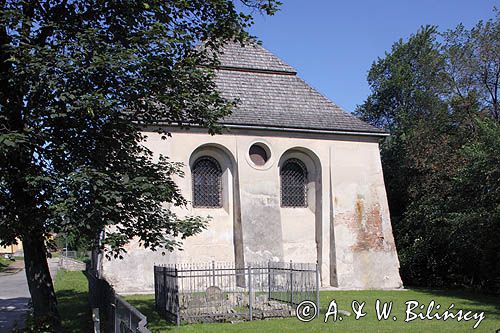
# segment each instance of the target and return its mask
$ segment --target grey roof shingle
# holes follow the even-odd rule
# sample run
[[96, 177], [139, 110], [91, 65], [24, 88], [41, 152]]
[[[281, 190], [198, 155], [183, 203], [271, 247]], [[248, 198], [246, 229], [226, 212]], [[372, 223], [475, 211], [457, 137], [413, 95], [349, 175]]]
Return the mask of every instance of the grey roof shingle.
[[385, 132], [364, 122], [343, 110], [311, 87], [296, 75], [296, 70], [259, 45], [251, 44], [243, 47], [239, 44], [228, 44], [223, 49], [223, 53], [219, 54], [220, 67], [216, 71], [216, 84], [223, 96], [229, 99], [239, 99], [239, 104], [232, 114], [221, 121], [224, 124], [279, 128], [288, 129], [301, 129], [331, 131], [362, 132], [381, 134]]
[[238, 43], [227, 43], [221, 50], [218, 57], [222, 67], [256, 70], [262, 70], [273, 71], [296, 74], [296, 70], [295, 69], [261, 46], [255, 43], [247, 44], [243, 47]]

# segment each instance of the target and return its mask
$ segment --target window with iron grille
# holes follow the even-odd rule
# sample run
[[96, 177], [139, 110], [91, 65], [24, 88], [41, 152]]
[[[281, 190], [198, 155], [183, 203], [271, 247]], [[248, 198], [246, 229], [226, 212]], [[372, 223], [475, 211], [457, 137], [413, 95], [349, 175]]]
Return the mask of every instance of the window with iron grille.
[[307, 207], [307, 170], [303, 162], [297, 159], [288, 159], [280, 169], [281, 189], [281, 207]]
[[193, 207], [202, 207], [213, 208], [222, 207], [222, 171], [218, 162], [214, 158], [206, 156], [208, 157], [201, 157], [194, 163], [192, 171], [193, 199]]

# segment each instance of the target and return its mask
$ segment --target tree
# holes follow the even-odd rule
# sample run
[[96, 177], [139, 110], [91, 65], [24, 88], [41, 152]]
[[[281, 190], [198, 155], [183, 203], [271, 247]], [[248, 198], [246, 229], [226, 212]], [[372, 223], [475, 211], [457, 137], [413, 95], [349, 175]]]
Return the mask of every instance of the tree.
[[418, 170], [410, 163], [411, 145], [414, 141], [409, 135], [417, 123], [421, 122], [428, 117], [445, 111], [446, 107], [439, 98], [445, 91], [446, 74], [444, 70], [444, 60], [439, 51], [439, 46], [436, 41], [437, 33], [437, 27], [427, 26], [422, 28], [405, 42], [401, 39], [392, 46], [391, 52], [374, 62], [368, 74], [368, 82], [373, 92], [355, 112], [360, 118], [376, 126], [381, 127], [390, 132], [391, 136], [382, 143], [381, 155], [384, 168], [385, 181], [387, 185], [392, 219], [395, 224], [401, 219], [404, 212], [411, 199], [409, 184], [418, 174]]
[[390, 131], [391, 136], [382, 142], [381, 153], [395, 237], [401, 264], [401, 273], [405, 284], [437, 287], [464, 286], [500, 291], [498, 283], [499, 242], [497, 237], [500, 226], [499, 208], [500, 192], [500, 176], [498, 172], [498, 143], [500, 138], [497, 100], [500, 63], [500, 42], [498, 12], [495, 19], [480, 22], [469, 31], [460, 25], [456, 29], [440, 34], [436, 27], [424, 27], [405, 41], [395, 43], [390, 52], [373, 64], [367, 77], [373, 93], [355, 111], [361, 118]]
[[[158, 123], [185, 126], [195, 124], [205, 127], [211, 134], [220, 131], [217, 120], [229, 113], [235, 103], [221, 97], [215, 89], [211, 67], [217, 63], [216, 51], [227, 40], [243, 41], [249, 37], [245, 31], [252, 23], [252, 16], [237, 10], [232, 0], [116, 1], [30, 1], [0, 0], [0, 130], [0, 232], [2, 245], [12, 244], [19, 237], [24, 245], [26, 274], [33, 305], [36, 325], [50, 324], [57, 331], [60, 327], [55, 296], [48, 269], [46, 239], [50, 232], [62, 232], [91, 240], [104, 228], [112, 226], [100, 250], [109, 249], [108, 255], [120, 256], [126, 243], [135, 236], [145, 248], [170, 250], [180, 245], [171, 236], [187, 237], [200, 231], [205, 223], [198, 217], [178, 218], [168, 209], [168, 205], [184, 205], [185, 201], [172, 180], [172, 176], [181, 174], [178, 164], [163, 156], [154, 161], [152, 153], [141, 143], [146, 139], [139, 129], [145, 124], [155, 129]], [[280, 2], [273, 0], [245, 0], [242, 7], [272, 15]], [[196, 47], [202, 40], [205, 47]]]
[[449, 73], [451, 85], [451, 94], [455, 95], [462, 100], [473, 94], [479, 106], [481, 112], [489, 114], [496, 121], [500, 122], [500, 111], [498, 91], [500, 83], [500, 61], [499, 57], [500, 51], [500, 12], [495, 7], [495, 20], [481, 21], [475, 26], [471, 30], [467, 30], [462, 24], [458, 25], [454, 30], [449, 30], [442, 34], [444, 39], [443, 46], [443, 52], [446, 58], [447, 72]]
[[463, 146], [459, 152], [463, 162], [452, 181], [454, 197], [450, 202], [449, 214], [448, 219], [453, 226], [453, 233], [459, 237], [452, 237], [450, 247], [458, 249], [457, 255], [464, 259], [464, 264], [459, 272], [470, 284], [474, 284], [484, 289], [500, 292], [500, 166], [500, 124], [492, 119], [487, 118], [476, 121], [476, 129], [473, 140]]

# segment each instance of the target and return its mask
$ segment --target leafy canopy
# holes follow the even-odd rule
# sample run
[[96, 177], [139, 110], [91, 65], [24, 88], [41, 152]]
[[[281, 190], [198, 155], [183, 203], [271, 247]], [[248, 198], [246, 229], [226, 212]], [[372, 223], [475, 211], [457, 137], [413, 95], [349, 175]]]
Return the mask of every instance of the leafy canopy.
[[[182, 175], [180, 165], [163, 156], [156, 158], [143, 144], [146, 138], [139, 130], [146, 124], [153, 130], [161, 131], [159, 124], [187, 126], [195, 124], [207, 128], [210, 133], [220, 131], [217, 120], [229, 113], [235, 103], [221, 97], [215, 89], [211, 67], [217, 63], [216, 51], [227, 40], [242, 41], [250, 37], [245, 31], [252, 23], [252, 15], [237, 10], [233, 1], [226, 0], [74, 1], [26, 1], [0, 0], [0, 241], [2, 245], [13, 243], [18, 238], [44, 237], [53, 232], [67, 232], [78, 238], [93, 239], [105, 226], [112, 226], [105, 241], [114, 255], [119, 255], [127, 241], [136, 236], [143, 245], [153, 249], [164, 248], [169, 250], [179, 245], [172, 236], [184, 238], [200, 231], [205, 222], [197, 217], [178, 218], [170, 209], [172, 205], [181, 206], [186, 203], [172, 179]], [[245, 0], [241, 8], [273, 15], [280, 2], [273, 0]], [[205, 47], [197, 47], [202, 40]]]
[[500, 121], [497, 101], [500, 71], [500, 25], [497, 10], [496, 18], [478, 24], [468, 31], [461, 24], [455, 29], [440, 34], [436, 27], [424, 27], [405, 41], [401, 40], [394, 44], [390, 52], [372, 64], [368, 77], [372, 92], [356, 112], [362, 119], [389, 130], [392, 135], [381, 143], [381, 154], [393, 225], [401, 266], [401, 273], [405, 284], [437, 287], [464, 286], [499, 291], [500, 261], [500, 243], [497, 238], [500, 231], [500, 159]]

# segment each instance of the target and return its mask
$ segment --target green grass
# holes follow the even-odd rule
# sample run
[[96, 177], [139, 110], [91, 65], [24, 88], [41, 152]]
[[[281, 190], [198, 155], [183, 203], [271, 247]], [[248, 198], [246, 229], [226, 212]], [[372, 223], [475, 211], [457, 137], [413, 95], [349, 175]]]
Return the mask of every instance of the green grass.
[[55, 278], [54, 286], [58, 302], [58, 307], [61, 317], [63, 326], [66, 332], [83, 332], [85, 333], [93, 331], [90, 309], [88, 303], [88, 284], [87, 279], [81, 270], [75, 272], [71, 271], [59, 270]]
[[52, 258], [59, 258], [60, 256], [60, 252], [52, 252], [50, 253]]
[[[3, 255], [0, 258], [0, 272], [4, 272], [7, 268], [15, 262], [15, 260], [7, 259], [4, 258]], [[17, 258], [12, 258], [15, 259]]]
[[0, 272], [2, 271], [10, 265], [12, 261], [8, 259], [6, 259], [2, 256], [1, 258], [0, 256]]
[[[176, 327], [164, 321], [154, 309], [154, 295], [133, 295], [124, 297], [128, 301], [148, 317], [148, 328], [153, 332], [187, 333], [192, 332], [277, 332], [281, 331], [290, 332], [473, 332], [493, 332], [500, 327], [500, 301], [498, 297], [482, 295], [461, 291], [439, 291], [419, 290], [397, 291], [375, 291], [329, 291], [321, 292], [321, 312], [320, 319], [316, 319], [309, 323], [303, 323], [294, 318], [247, 322], [232, 324], [195, 324]], [[92, 332], [91, 316], [87, 300], [87, 280], [82, 272], [72, 272], [60, 270], [55, 278], [55, 288], [59, 303], [58, 307], [61, 315], [64, 328], [68, 332]], [[441, 310], [446, 310], [451, 303], [455, 304], [454, 310], [460, 309], [477, 311], [484, 311], [485, 318], [477, 329], [473, 330], [474, 320], [467, 322], [429, 320], [416, 320], [408, 323], [404, 323], [405, 313], [405, 303], [409, 300], [415, 300], [427, 305], [432, 299], [441, 305]], [[355, 321], [354, 316], [344, 317], [342, 321], [324, 323], [323, 319], [329, 302], [335, 299], [340, 309], [352, 312], [350, 307], [353, 300], [366, 302], [364, 309], [367, 315]], [[375, 302], [377, 298], [384, 302], [394, 301], [393, 310], [390, 320], [385, 321], [378, 321], [375, 315]], [[392, 321], [392, 316], [397, 316], [397, 321]]]
[[[153, 332], [170, 332], [174, 333], [203, 332], [346, 332], [470, 332], [495, 332], [496, 329], [500, 329], [500, 301], [498, 297], [475, 294], [471, 292], [457, 291], [441, 291], [419, 290], [395, 291], [325, 291], [320, 293], [321, 305], [321, 313], [320, 318], [308, 323], [303, 323], [294, 318], [247, 322], [231, 324], [230, 323], [200, 324], [184, 325], [177, 327], [167, 323], [154, 311], [154, 295], [135, 295], [127, 296], [126, 300], [139, 309], [142, 313], [148, 317], [148, 328]], [[432, 299], [441, 305], [440, 313], [448, 308], [451, 303], [455, 304], [454, 310], [464, 309], [479, 312], [484, 311], [485, 318], [477, 329], [473, 330], [475, 320], [459, 322], [450, 318], [446, 321], [430, 320], [416, 320], [404, 323], [406, 306], [405, 301], [415, 300], [422, 304], [428, 305]], [[323, 321], [329, 302], [335, 299], [340, 309], [347, 310], [352, 313], [351, 303], [354, 299], [360, 302], [365, 301], [364, 311], [368, 314], [356, 321], [353, 315], [346, 317], [341, 321], [324, 323]], [[375, 314], [375, 303], [377, 299], [386, 302], [394, 301], [393, 309], [390, 319], [386, 321], [378, 321]], [[392, 320], [392, 316], [397, 316], [397, 321]]]

